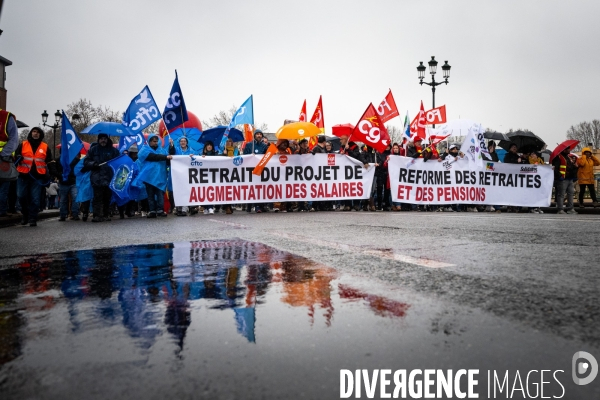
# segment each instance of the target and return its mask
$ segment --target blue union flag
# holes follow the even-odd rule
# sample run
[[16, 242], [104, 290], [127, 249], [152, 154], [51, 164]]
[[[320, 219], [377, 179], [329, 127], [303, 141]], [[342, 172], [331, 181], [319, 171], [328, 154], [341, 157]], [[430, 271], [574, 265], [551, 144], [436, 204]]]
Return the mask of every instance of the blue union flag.
[[135, 168], [135, 164], [131, 158], [127, 155], [122, 155], [106, 163], [112, 168], [114, 174], [109, 186], [114, 194], [124, 201], [131, 200], [130, 191], [131, 182], [134, 176]]
[[141, 133], [143, 129], [150, 125], [157, 120], [161, 119], [161, 115], [148, 86], [145, 86], [141, 92], [131, 100], [130, 104], [123, 116], [123, 124], [135, 133]]
[[177, 70], [175, 71], [176, 75], [167, 103], [163, 112], [163, 119], [168, 131], [182, 124], [188, 120], [188, 116], [187, 111], [181, 89], [178, 80]]

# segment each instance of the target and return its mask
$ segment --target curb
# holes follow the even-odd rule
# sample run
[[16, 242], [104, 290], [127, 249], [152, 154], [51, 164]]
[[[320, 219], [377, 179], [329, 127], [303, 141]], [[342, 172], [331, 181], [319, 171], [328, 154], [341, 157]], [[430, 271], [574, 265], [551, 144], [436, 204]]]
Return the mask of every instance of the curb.
[[[6, 217], [0, 218], [0, 228], [8, 227], [12, 226], [19, 225], [22, 217], [20, 213], [16, 214], [12, 214]], [[38, 221], [51, 218], [58, 217], [60, 216], [60, 210], [44, 210], [38, 214]]]

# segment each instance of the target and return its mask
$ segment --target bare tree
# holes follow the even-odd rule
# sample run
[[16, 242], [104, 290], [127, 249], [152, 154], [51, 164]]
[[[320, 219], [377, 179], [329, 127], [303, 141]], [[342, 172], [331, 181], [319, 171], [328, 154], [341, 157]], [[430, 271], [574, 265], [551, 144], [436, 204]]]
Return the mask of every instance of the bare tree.
[[[81, 131], [88, 126], [94, 123], [104, 121], [122, 123], [122, 112], [118, 111], [114, 111], [109, 107], [101, 105], [94, 107], [91, 101], [84, 98], [82, 98], [68, 105], [65, 112], [70, 120], [73, 127], [83, 141], [94, 142], [97, 140], [97, 135], [80, 134]], [[60, 142], [60, 132], [57, 132], [57, 143]], [[47, 138], [52, 139], [52, 130], [47, 136]], [[77, 119], [72, 118], [76, 113], [80, 117]], [[118, 140], [118, 138], [112, 138], [113, 142]]]
[[19, 142], [22, 142], [26, 140], [30, 131], [30, 129], [24, 129], [19, 135]]
[[98, 121], [114, 122], [121, 123], [122, 119], [123, 113], [119, 111], [114, 111], [109, 108], [111, 107], [103, 106], [98, 106], [96, 109], [96, 113]]
[[207, 120], [202, 120], [202, 125], [203, 129], [207, 129], [215, 127], [221, 125], [228, 126], [230, 122], [238, 108], [234, 104], [230, 109], [226, 111], [222, 110], [220, 111], [212, 117]]
[[402, 129], [399, 128], [395, 126], [389, 125], [387, 125], [386, 128], [390, 137], [391, 141], [392, 144], [397, 143], [401, 144], [402, 142], [402, 137], [403, 133]]
[[160, 119], [159, 121], [155, 121], [155, 122], [148, 126], [144, 129], [144, 132], [151, 134], [157, 134], [159, 133], [159, 129]]
[[567, 138], [572, 139], [579, 140], [580, 142], [576, 149], [578, 151], [587, 146], [591, 144], [593, 148], [600, 148], [600, 120], [593, 120], [590, 122], [582, 122], [575, 126], [571, 126], [567, 132]]
[[[202, 128], [207, 129], [215, 127], [221, 125], [228, 126], [236, 112], [239, 108], [234, 105], [228, 111], [222, 110], [220, 111], [212, 117], [207, 120], [202, 120]], [[255, 124], [255, 128], [261, 129], [264, 133], [268, 131], [268, 126], [265, 122], [260, 124]]]
[[[95, 108], [89, 100], [83, 98], [69, 104], [65, 112], [72, 124], [76, 132], [80, 132], [82, 130], [86, 127], [97, 121], [98, 116], [97, 113], [97, 108]], [[79, 115], [79, 119], [73, 119], [74, 114]]]

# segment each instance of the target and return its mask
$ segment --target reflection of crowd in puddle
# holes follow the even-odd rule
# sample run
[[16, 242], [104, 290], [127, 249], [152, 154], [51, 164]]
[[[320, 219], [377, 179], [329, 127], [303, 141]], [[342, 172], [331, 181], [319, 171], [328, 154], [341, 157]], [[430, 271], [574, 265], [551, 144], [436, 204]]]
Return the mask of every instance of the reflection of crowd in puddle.
[[[192, 318], [191, 305], [203, 298], [211, 310], [232, 310], [237, 331], [250, 342], [255, 342], [256, 306], [264, 303], [271, 285], [281, 285], [283, 294], [280, 301], [293, 307], [306, 307], [311, 325], [318, 309], [322, 310], [326, 325], [331, 326], [334, 312], [331, 283], [336, 277], [336, 270], [290, 254], [270, 248], [262, 244], [244, 241], [199, 242], [152, 245], [69, 252], [55, 255], [40, 256], [32, 260], [24, 260], [14, 268], [0, 270], [0, 339], [0, 365], [13, 359], [19, 354], [26, 320], [17, 310], [36, 311], [48, 310], [63, 296], [67, 304], [71, 332], [77, 333], [102, 327], [122, 324], [138, 346], [144, 349], [151, 348], [164, 328], [170, 334], [177, 346], [177, 354], [183, 350], [185, 337]], [[404, 317], [408, 306], [376, 296], [371, 296], [340, 285], [339, 294], [342, 299], [364, 299], [378, 316]]]

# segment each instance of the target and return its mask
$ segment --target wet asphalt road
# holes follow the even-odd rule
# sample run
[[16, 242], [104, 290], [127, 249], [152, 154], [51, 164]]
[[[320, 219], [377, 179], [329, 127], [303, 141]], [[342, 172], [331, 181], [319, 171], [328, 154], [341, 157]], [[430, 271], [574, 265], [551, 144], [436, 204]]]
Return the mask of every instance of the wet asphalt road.
[[[545, 214], [343, 213], [248, 214], [239, 211], [230, 216], [224, 214], [150, 220], [138, 218], [99, 224], [51, 220], [40, 222], [38, 228], [14, 227], [0, 230], [3, 249], [0, 271], [11, 271], [27, 255], [143, 244], [237, 239], [265, 245], [273, 251], [290, 253], [316, 284], [326, 282], [327, 301], [291, 301], [284, 275], [282, 288], [270, 277], [271, 288], [256, 305], [256, 341], [252, 345], [224, 327], [221, 314], [210, 311], [224, 306], [201, 307], [203, 297], [191, 302], [191, 319], [184, 346], [166, 341], [167, 334], [155, 336], [151, 345], [132, 345], [128, 341], [136, 335], [120, 333], [116, 325], [105, 326], [91, 317], [81, 332], [74, 330], [68, 303], [62, 304], [65, 290], [39, 289], [32, 292], [14, 290], [16, 299], [11, 307], [0, 304], [0, 312], [16, 312], [25, 317], [19, 324], [20, 353], [0, 367], [0, 388], [12, 398], [155, 398], [178, 395], [184, 398], [339, 398], [339, 369], [380, 368], [474, 368], [503, 371], [564, 370], [561, 381], [569, 398], [600, 398], [600, 378], [587, 386], [575, 386], [571, 379], [571, 356], [582, 349], [600, 359], [600, 217], [595, 215], [558, 216]], [[58, 306], [47, 312], [42, 305], [29, 305], [50, 298]], [[118, 298], [115, 290], [106, 300]], [[119, 313], [114, 319], [126, 319]]]

